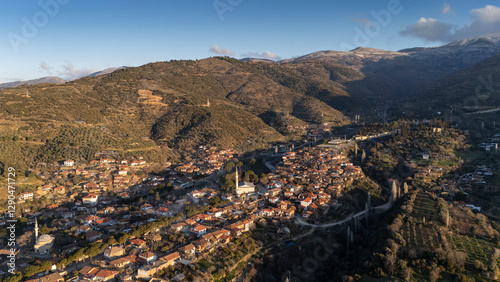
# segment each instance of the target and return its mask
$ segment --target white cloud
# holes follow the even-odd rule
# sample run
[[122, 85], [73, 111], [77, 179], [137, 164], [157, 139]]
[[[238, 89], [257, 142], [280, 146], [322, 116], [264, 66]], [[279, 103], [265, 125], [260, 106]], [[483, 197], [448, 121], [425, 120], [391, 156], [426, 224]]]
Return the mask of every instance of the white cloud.
[[234, 56], [235, 53], [233, 51], [228, 48], [222, 48], [215, 44], [213, 44], [210, 49], [209, 51], [212, 53], [214, 53], [220, 55], [230, 56]]
[[48, 65], [46, 62], [42, 61], [40, 65], [40, 67], [43, 69], [41, 70], [48, 71], [50, 72], [51, 71], [51, 67], [49, 66]]
[[423, 18], [423, 17], [417, 21], [417, 23], [406, 27], [406, 29], [400, 32], [401, 35], [406, 36], [421, 38], [427, 41], [441, 41], [449, 34], [453, 27], [451, 25], [439, 22], [438, 20], [431, 18]]
[[442, 12], [443, 14], [447, 14], [451, 12], [451, 8], [450, 4], [446, 3], [444, 3], [443, 6]]
[[61, 65], [62, 69], [63, 70], [58, 71], [58, 75], [66, 79], [75, 79], [86, 76], [97, 71], [98, 71], [98, 69], [78, 68], [74, 67], [72, 63], [68, 61], [65, 64]]
[[471, 13], [477, 22], [484, 23], [496, 23], [500, 22], [500, 8], [492, 5], [488, 5], [483, 8], [475, 9], [472, 10]]
[[281, 57], [274, 53], [269, 51], [266, 51], [262, 53], [251, 52], [244, 54], [242, 54], [243, 57], [247, 57], [264, 59], [273, 60], [281, 60]]
[[444, 23], [432, 18], [422, 18], [415, 24], [407, 26], [404, 30], [400, 31], [400, 34], [404, 36], [414, 37], [436, 42], [449, 42], [466, 38], [472, 38], [500, 31], [500, 8], [492, 5], [488, 5], [482, 8], [474, 9], [470, 11], [472, 18], [471, 22], [461, 28], [450, 24]]

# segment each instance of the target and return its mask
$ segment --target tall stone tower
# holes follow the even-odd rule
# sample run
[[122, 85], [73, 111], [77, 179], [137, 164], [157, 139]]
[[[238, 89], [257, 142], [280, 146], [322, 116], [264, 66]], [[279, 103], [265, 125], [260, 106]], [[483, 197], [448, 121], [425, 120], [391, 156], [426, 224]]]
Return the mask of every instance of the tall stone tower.
[[37, 218], [35, 218], [35, 243], [38, 239], [38, 227]]
[[236, 165], [235, 181], [236, 191], [238, 190], [239, 186], [238, 171], [238, 166]]

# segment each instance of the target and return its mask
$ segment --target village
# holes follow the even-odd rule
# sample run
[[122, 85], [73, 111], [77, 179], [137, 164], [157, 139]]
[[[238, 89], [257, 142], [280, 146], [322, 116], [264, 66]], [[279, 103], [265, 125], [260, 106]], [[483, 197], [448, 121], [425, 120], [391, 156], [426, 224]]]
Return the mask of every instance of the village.
[[[18, 203], [22, 212], [20, 221], [25, 224], [18, 254], [18, 271], [31, 274], [31, 282], [74, 281], [116, 281], [147, 280], [166, 276], [181, 281], [189, 271], [202, 276], [206, 273], [200, 265], [201, 261], [215, 251], [228, 248], [244, 237], [261, 221], [271, 220], [290, 223], [295, 216], [306, 218], [318, 217], [323, 210], [336, 203], [344, 188], [350, 185], [355, 179], [364, 177], [361, 168], [352, 164], [344, 151], [329, 147], [306, 147], [295, 150], [289, 149], [282, 153], [274, 172], [266, 174], [264, 179], [243, 180], [242, 162], [236, 162], [234, 151], [199, 146], [198, 158], [182, 163], [168, 163], [162, 173], [145, 173], [149, 164], [139, 156], [129, 159], [121, 159], [115, 154], [101, 153], [89, 162], [69, 160], [61, 161], [58, 165], [42, 163], [38, 164], [39, 177], [46, 183], [33, 190], [18, 194]], [[210, 181], [211, 176], [224, 174], [230, 162], [234, 162], [235, 190], [229, 191], [221, 190], [215, 181]], [[45, 268], [39, 267], [41, 262], [51, 262]], [[0, 226], [5, 226], [5, 219], [0, 219]], [[284, 233], [290, 233], [289, 228], [284, 228]]]
[[[352, 137], [352, 141], [332, 138], [323, 140], [323, 145], [311, 142], [298, 146], [291, 144], [277, 145], [271, 152], [262, 155], [260, 160], [239, 156], [234, 150], [203, 146], [199, 146], [195, 156], [179, 163], [166, 162], [158, 172], [158, 164], [149, 163], [139, 156], [126, 159], [114, 152], [99, 152], [92, 161], [62, 160], [54, 164], [39, 163], [35, 171], [44, 184], [18, 195], [20, 230], [17, 257], [17, 270], [31, 282], [75, 281], [161, 281], [165, 279], [176, 281], [223, 277], [233, 270], [247, 257], [264, 248], [290, 242], [308, 232], [307, 226], [334, 226], [351, 218], [353, 213], [366, 214], [371, 195], [363, 196], [351, 206], [342, 198], [359, 185], [366, 187], [355, 191], [359, 193], [371, 185], [379, 186], [366, 176], [360, 165], [372, 165], [385, 170], [391, 166], [392, 154], [398, 154], [401, 144], [396, 142], [401, 130], [391, 132], [376, 135]], [[438, 129], [432, 128], [411, 142], [417, 150], [410, 150], [405, 164], [411, 171], [411, 185], [424, 187], [459, 205], [480, 213], [481, 207], [468, 203], [469, 197], [460, 198], [460, 193], [476, 192], [478, 184], [489, 188], [487, 180], [496, 174], [494, 168], [483, 166], [457, 177], [451, 174], [462, 162], [445, 150], [447, 140]], [[428, 138], [442, 141], [443, 147], [420, 147]], [[373, 190], [373, 200], [386, 209], [392, 206]], [[0, 255], [0, 259], [6, 261], [8, 252], [6, 248]], [[0, 226], [6, 226], [6, 218], [0, 218]], [[258, 175], [252, 169], [260, 172], [264, 167], [267, 171]], [[7, 276], [7, 269], [0, 269], [2, 275]], [[371, 150], [369, 159], [364, 150]]]

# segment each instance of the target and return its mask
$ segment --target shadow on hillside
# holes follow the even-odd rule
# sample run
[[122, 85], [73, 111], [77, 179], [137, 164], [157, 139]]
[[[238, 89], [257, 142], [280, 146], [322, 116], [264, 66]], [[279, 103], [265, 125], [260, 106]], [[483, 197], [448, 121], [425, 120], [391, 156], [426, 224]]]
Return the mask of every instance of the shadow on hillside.
[[[463, 53], [458, 49], [438, 55], [434, 51], [430, 50], [413, 53], [406, 56], [402, 56], [391, 58], [383, 58], [377, 61], [369, 62], [365, 60], [360, 70], [365, 76], [363, 79], [344, 83], [346, 92], [351, 93], [351, 99], [357, 103], [362, 102], [362, 107], [374, 108], [389, 107], [403, 100], [410, 104], [416, 104], [415, 99], [421, 99], [425, 89], [440, 80], [461, 70], [469, 68], [479, 63], [485, 62], [490, 59], [491, 53]], [[334, 106], [333, 101], [329, 101], [328, 104]], [[345, 108], [339, 108], [344, 112]], [[433, 105], [430, 103], [426, 108]], [[474, 79], [477, 79], [474, 74]]]

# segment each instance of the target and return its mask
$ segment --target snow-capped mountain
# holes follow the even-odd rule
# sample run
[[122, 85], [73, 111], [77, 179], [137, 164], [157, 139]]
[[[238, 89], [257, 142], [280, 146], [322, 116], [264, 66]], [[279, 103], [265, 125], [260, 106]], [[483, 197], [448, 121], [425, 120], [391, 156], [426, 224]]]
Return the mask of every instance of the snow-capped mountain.
[[367, 78], [371, 78], [393, 90], [395, 94], [401, 95], [415, 93], [420, 89], [446, 76], [469, 67], [500, 53], [500, 33], [469, 39], [461, 40], [437, 47], [427, 48], [414, 48], [401, 50], [396, 52], [362, 47], [345, 52], [335, 51], [321, 51], [292, 59], [280, 61], [283, 63], [303, 63], [314, 61], [326, 64], [336, 64], [350, 67], [364, 73]]
[[49, 76], [48, 77], [44, 77], [36, 79], [22, 81], [18, 81], [2, 83], [0, 84], [0, 88], [5, 88], [16, 87], [24, 84], [31, 85], [39, 84], [44, 83], [52, 83], [59, 84], [64, 83], [67, 81], [59, 77]]
[[94, 77], [111, 73], [118, 70], [126, 68], [126, 66], [121, 66], [123, 67], [114, 67], [105, 69], [101, 71], [95, 72], [91, 74], [88, 75], [88, 77]]
[[[4, 83], [0, 83], [0, 88], [7, 88], [16, 87], [24, 84], [31, 85], [39, 84], [44, 83], [52, 83], [59, 84], [64, 83], [72, 80], [66, 80], [62, 78], [53, 76], [47, 76], [49, 77], [44, 77], [36, 79], [20, 81], [8, 82]], [[105, 69], [88, 75], [88, 77], [94, 77], [103, 75], [111, 73], [117, 70], [123, 69], [127, 67], [125, 66], [121, 66], [123, 67], [114, 67]]]

